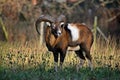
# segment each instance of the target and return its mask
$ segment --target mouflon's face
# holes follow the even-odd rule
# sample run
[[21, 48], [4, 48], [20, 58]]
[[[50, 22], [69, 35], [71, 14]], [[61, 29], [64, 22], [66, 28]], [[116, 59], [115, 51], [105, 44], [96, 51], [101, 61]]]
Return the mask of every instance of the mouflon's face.
[[47, 25], [51, 27], [51, 30], [53, 34], [57, 37], [61, 36], [61, 35], [63, 31], [63, 29], [65, 25], [65, 16], [63, 15], [61, 15], [57, 18], [55, 18], [55, 21], [50, 23], [48, 21]]
[[51, 25], [52, 33], [56, 36], [58, 37], [62, 35], [63, 29], [65, 25], [65, 23], [63, 22], [55, 22], [57, 23], [52, 23]]

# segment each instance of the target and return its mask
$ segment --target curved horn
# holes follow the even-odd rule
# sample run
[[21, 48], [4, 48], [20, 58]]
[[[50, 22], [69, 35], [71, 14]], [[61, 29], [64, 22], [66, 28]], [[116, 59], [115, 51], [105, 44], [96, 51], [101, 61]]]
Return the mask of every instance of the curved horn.
[[65, 22], [66, 21], [66, 17], [64, 15], [60, 15], [58, 18], [58, 21], [61, 22]]
[[50, 23], [54, 22], [54, 20], [51, 16], [47, 15], [41, 15], [37, 20], [35, 23], [36, 29], [36, 30], [40, 36], [40, 32], [38, 28], [39, 27], [39, 23], [43, 21], [46, 22], [50, 22]]

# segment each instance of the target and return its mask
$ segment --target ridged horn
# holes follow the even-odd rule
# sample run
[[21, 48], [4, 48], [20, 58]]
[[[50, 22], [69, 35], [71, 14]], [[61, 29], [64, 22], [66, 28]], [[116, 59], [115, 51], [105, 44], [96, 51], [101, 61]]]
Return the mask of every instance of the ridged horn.
[[38, 28], [39, 27], [39, 23], [42, 22], [47, 22], [51, 23], [55, 21], [54, 20], [51, 16], [47, 15], [42, 15], [36, 20], [35, 24], [36, 28], [36, 30], [40, 36], [40, 32]]
[[60, 15], [57, 19], [58, 22], [65, 22], [66, 21], [66, 17], [64, 15]]

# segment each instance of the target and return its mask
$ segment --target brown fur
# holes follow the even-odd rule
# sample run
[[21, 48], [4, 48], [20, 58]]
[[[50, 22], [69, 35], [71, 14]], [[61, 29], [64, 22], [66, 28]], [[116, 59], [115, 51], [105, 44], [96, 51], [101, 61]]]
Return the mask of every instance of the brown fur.
[[[81, 48], [78, 50], [74, 52], [82, 59], [85, 60], [85, 56], [91, 63], [92, 59], [92, 58], [90, 54], [90, 49], [92, 45], [93, 41], [93, 35], [91, 31], [86, 25], [77, 23], [72, 23], [69, 25], [73, 25], [73, 26], [78, 28], [79, 32], [79, 39], [76, 41], [72, 41], [72, 39], [70, 31], [68, 28], [68, 25], [66, 25], [63, 27], [58, 26], [60, 27], [59, 28], [61, 28], [62, 34], [60, 36], [56, 37], [54, 33], [52, 33], [52, 27], [54, 26], [50, 26], [46, 28], [45, 33], [46, 33], [45, 35], [45, 39], [46, 45], [49, 51], [52, 51], [54, 56], [54, 61], [57, 62], [58, 62], [58, 53], [60, 53], [60, 65], [63, 65], [61, 64], [65, 61], [64, 60], [67, 50], [68, 47], [74, 47], [78, 46]], [[38, 19], [36, 22], [37, 22], [37, 25], [39, 21], [42, 21]], [[83, 52], [83, 51], [86, 53], [84, 57]], [[57, 28], [59, 27], [55, 26]]]

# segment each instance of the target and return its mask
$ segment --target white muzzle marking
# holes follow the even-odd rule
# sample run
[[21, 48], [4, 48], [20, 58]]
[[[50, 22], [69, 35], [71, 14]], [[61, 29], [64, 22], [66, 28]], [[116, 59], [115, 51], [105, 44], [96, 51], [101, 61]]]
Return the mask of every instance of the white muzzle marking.
[[60, 36], [62, 32], [60, 31], [62, 30], [58, 30], [57, 33], [58, 36]]

